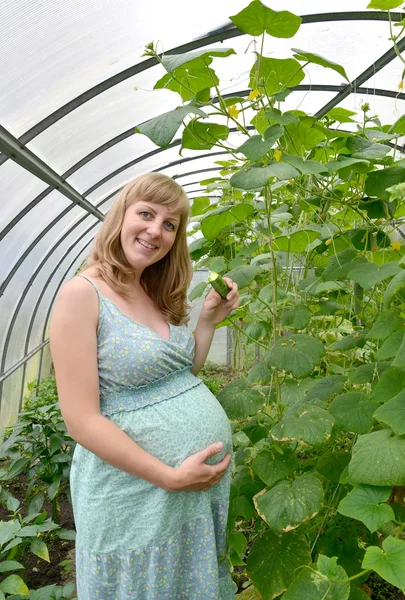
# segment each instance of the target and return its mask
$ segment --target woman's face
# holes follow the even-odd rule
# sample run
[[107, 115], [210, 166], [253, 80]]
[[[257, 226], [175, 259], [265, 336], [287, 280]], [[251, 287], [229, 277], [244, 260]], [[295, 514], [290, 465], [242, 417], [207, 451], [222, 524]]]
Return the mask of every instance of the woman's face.
[[124, 217], [120, 237], [122, 248], [129, 263], [140, 273], [148, 266], [160, 260], [169, 252], [173, 245], [180, 225], [181, 214], [179, 209], [174, 210], [172, 206], [151, 203], [140, 200], [128, 207]]

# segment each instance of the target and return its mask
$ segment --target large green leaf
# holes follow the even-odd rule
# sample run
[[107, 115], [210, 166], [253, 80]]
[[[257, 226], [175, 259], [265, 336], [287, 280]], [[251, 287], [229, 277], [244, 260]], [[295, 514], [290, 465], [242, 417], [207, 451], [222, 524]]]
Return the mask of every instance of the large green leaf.
[[356, 115], [356, 112], [340, 107], [335, 107], [328, 111], [329, 112], [325, 115], [332, 120], [340, 123], [351, 122], [355, 122], [351, 117]]
[[255, 278], [260, 272], [260, 269], [256, 267], [248, 265], [242, 265], [231, 270], [226, 273], [226, 277], [228, 277], [237, 284], [239, 289], [242, 289], [251, 285]]
[[293, 167], [284, 163], [276, 162], [270, 162], [268, 166], [264, 167], [252, 166], [241, 169], [230, 178], [230, 184], [234, 187], [246, 190], [252, 190], [261, 188], [268, 184], [270, 179], [276, 177], [281, 180], [288, 180], [300, 175], [298, 171]]
[[352, 136], [348, 138], [346, 145], [354, 158], [366, 159], [369, 160], [380, 160], [384, 158], [390, 150], [390, 147], [385, 145], [370, 141], [360, 136]]
[[250, 204], [242, 203], [239, 204], [224, 206], [215, 210], [208, 212], [201, 222], [201, 226], [202, 232], [205, 238], [210, 241], [215, 240], [224, 228], [234, 223], [242, 223], [250, 216], [254, 213], [254, 207]]
[[168, 72], [171, 73], [183, 65], [190, 64], [193, 60], [196, 65], [196, 59], [201, 59], [205, 62], [211, 62], [211, 57], [226, 57], [232, 54], [236, 54], [234, 50], [230, 48], [215, 48], [208, 50], [198, 50], [181, 54], [163, 54], [162, 61], [163, 65]]
[[390, 282], [388, 285], [386, 290], [384, 294], [384, 307], [388, 308], [396, 295], [399, 292], [405, 287], [405, 270], [401, 269]]
[[298, 305], [290, 309], [286, 310], [282, 313], [281, 320], [282, 325], [286, 326], [294, 329], [301, 330], [305, 328], [311, 320], [312, 314], [311, 310], [305, 305]]
[[259, 514], [273, 530], [280, 532], [289, 531], [296, 528], [302, 523], [314, 517], [319, 511], [321, 507], [323, 498], [323, 489], [320, 480], [316, 477], [310, 474], [305, 474], [295, 478], [292, 482], [286, 481], [282, 481], [268, 491], [264, 490], [254, 497], [254, 503]]
[[30, 547], [31, 552], [47, 562], [50, 562], [49, 553], [47, 546], [45, 542], [37, 538], [32, 540]]
[[218, 400], [226, 412], [229, 419], [235, 421], [242, 421], [254, 414], [263, 407], [265, 399], [258, 391], [250, 388], [245, 380], [239, 379], [230, 382], [218, 395]]
[[253, 135], [235, 151], [243, 153], [249, 160], [255, 161], [261, 159], [266, 153], [270, 151], [276, 141], [284, 132], [284, 128], [279, 125], [273, 125], [265, 130], [264, 141], [261, 135]]
[[258, 414], [249, 419], [249, 421], [243, 426], [242, 430], [247, 436], [254, 445], [260, 440], [264, 438], [268, 437], [271, 426], [273, 422], [265, 413], [258, 413]]
[[347, 466], [350, 460], [351, 456], [348, 452], [327, 452], [322, 454], [318, 460], [316, 466], [317, 471], [333, 483], [339, 483], [340, 477], [343, 471]]
[[304, 404], [310, 404], [316, 399], [326, 403], [331, 397], [340, 392], [343, 388], [345, 376], [339, 375], [329, 375], [317, 380], [308, 392], [303, 400]]
[[0, 521], [0, 546], [2, 546], [15, 537], [16, 533], [20, 531], [21, 527], [20, 523], [16, 520], [11, 520], [7, 521]]
[[249, 371], [247, 378], [247, 382], [251, 384], [261, 384], [263, 385], [269, 383], [272, 377], [272, 372], [267, 366], [264, 360], [258, 363], [252, 367]]
[[364, 365], [357, 367], [354, 371], [350, 372], [348, 378], [351, 383], [355, 384], [359, 384], [371, 382], [375, 377], [381, 378], [382, 374], [389, 368], [390, 362], [370, 362]]
[[329, 264], [322, 273], [322, 279], [325, 281], [346, 279], [348, 274], [353, 267], [353, 263], [359, 259], [363, 262], [367, 262], [365, 258], [358, 256], [358, 252], [353, 249], [347, 249], [335, 255], [332, 255], [329, 260]]
[[267, 58], [257, 54], [257, 59], [252, 68], [250, 74], [249, 86], [253, 89], [260, 88], [265, 88], [267, 94], [271, 96], [285, 89], [287, 86], [292, 87], [298, 85], [304, 79], [305, 75], [299, 62], [292, 58], [285, 59]]
[[338, 507], [338, 512], [348, 517], [359, 520], [365, 524], [371, 532], [377, 531], [382, 525], [395, 518], [394, 511], [386, 502], [389, 498], [391, 494], [391, 487], [379, 487], [367, 485], [356, 485], [341, 501]]
[[[390, 262], [380, 266], [373, 263], [364, 263], [358, 264], [349, 272], [348, 277], [352, 280], [360, 284], [365, 289], [370, 289], [375, 285], [388, 278], [401, 273], [405, 276], [405, 272], [398, 264], [398, 262]], [[405, 286], [405, 279], [404, 284]]]
[[382, 549], [375, 546], [371, 546], [367, 548], [362, 565], [363, 569], [372, 569], [378, 573], [381, 577], [393, 585], [401, 589], [405, 589], [405, 541], [400, 539], [389, 536], [382, 543]]
[[219, 80], [213, 69], [207, 68], [201, 60], [200, 66], [194, 65], [190, 66], [186, 65], [177, 69], [174, 74], [167, 73], [159, 80], [155, 84], [153, 89], [168, 89], [179, 94], [184, 102], [194, 99], [199, 93], [206, 93], [209, 101], [210, 92], [210, 88], [219, 84]]
[[288, 153], [301, 156], [305, 155], [307, 151], [315, 147], [319, 143], [326, 139], [326, 134], [323, 128], [319, 125], [314, 117], [307, 116], [301, 117], [299, 122], [289, 124], [285, 127], [286, 131], [286, 135], [282, 138], [285, 142]]
[[309, 565], [311, 561], [310, 549], [307, 540], [293, 531], [280, 536], [271, 531], [267, 531], [255, 540], [247, 560], [247, 573], [264, 600], [272, 600], [286, 590], [295, 576], [296, 570], [304, 565]]
[[377, 351], [376, 356], [377, 361], [385, 361], [391, 359], [395, 357], [402, 343], [404, 334], [403, 329], [401, 329], [391, 334], [383, 343]]
[[0, 583], [0, 590], [5, 594], [18, 594], [22, 595], [29, 594], [29, 590], [22, 578], [17, 575], [10, 575]]
[[302, 253], [306, 251], [309, 244], [310, 244], [319, 237], [319, 233], [316, 232], [309, 229], [303, 229], [295, 232], [290, 235], [283, 235], [273, 238], [273, 248], [276, 250], [288, 252]]
[[365, 338], [365, 334], [358, 333], [346, 336], [334, 343], [331, 347], [332, 351], [338, 350], [342, 350], [344, 351], [359, 347], [363, 347], [366, 342]]
[[25, 567], [20, 563], [14, 560], [3, 560], [0, 564], [0, 573], [8, 572], [9, 571], [13, 570], [24, 569]]
[[370, 331], [366, 334], [367, 339], [376, 340], [384, 340], [395, 331], [403, 328], [404, 323], [404, 319], [400, 315], [399, 311], [395, 309], [388, 309], [379, 315]]
[[403, 390], [377, 409], [373, 415], [375, 419], [387, 425], [398, 435], [405, 435], [405, 390]]
[[227, 126], [211, 123], [203, 122], [193, 119], [184, 129], [182, 137], [182, 147], [184, 148], [201, 150], [210, 149], [216, 144], [218, 140], [226, 140], [229, 135], [230, 130]]
[[259, 36], [266, 32], [273, 37], [282, 38], [292, 38], [298, 30], [300, 26], [302, 19], [289, 11], [275, 11], [262, 4], [259, 0], [253, 0], [250, 4], [236, 15], [229, 17], [239, 30], [247, 34], [254, 36]]
[[379, 381], [373, 390], [372, 394], [372, 398], [379, 402], [386, 402], [401, 392], [405, 387], [405, 371], [394, 367], [391, 367], [384, 371]]
[[383, 10], [387, 10], [399, 7], [403, 2], [403, 0], [371, 0], [371, 2], [366, 7], [371, 9], [371, 8]]
[[338, 426], [348, 431], [361, 434], [367, 433], [371, 428], [373, 424], [372, 416], [376, 408], [377, 404], [369, 400], [367, 396], [360, 392], [347, 392], [336, 397], [330, 405], [329, 410], [334, 417]]
[[337, 160], [329, 161], [331, 162], [326, 163], [325, 167], [331, 175], [342, 170], [352, 166], [362, 164], [367, 166], [368, 162], [366, 159], [354, 158], [341, 155]]
[[[283, 596], [283, 600], [348, 600], [350, 593], [350, 583], [347, 579], [347, 575], [343, 567], [337, 564], [337, 557], [329, 558], [319, 554], [317, 566], [319, 571], [323, 576], [323, 578], [307, 569], [303, 569], [298, 572], [296, 578]], [[333, 580], [340, 581], [345, 581], [345, 583], [337, 584], [332, 583]]]
[[254, 516], [255, 510], [252, 498], [263, 489], [264, 483], [258, 478], [253, 478], [248, 467], [243, 466], [238, 469], [231, 482], [230, 503], [229, 513], [231, 517], [241, 516], [248, 520]]
[[325, 410], [317, 406], [306, 404], [293, 407], [286, 412], [281, 421], [272, 428], [271, 432], [271, 436], [278, 441], [295, 441], [303, 443], [307, 445], [318, 446], [324, 443], [329, 438], [333, 428], [334, 420], [331, 414]]
[[254, 459], [252, 463], [252, 469], [268, 486], [272, 486], [279, 481], [283, 480], [295, 470], [298, 465], [298, 461], [294, 451], [288, 448], [285, 448], [282, 455], [272, 449], [259, 452]]
[[137, 127], [135, 131], [145, 135], [154, 143], [158, 146], [166, 148], [170, 143], [186, 116], [191, 113], [196, 114], [204, 118], [207, 116], [203, 111], [194, 106], [186, 105], [153, 118]]
[[341, 75], [349, 82], [345, 69], [341, 66], [317, 54], [296, 48], [292, 48], [292, 51], [295, 52], [294, 57], [299, 61], [307, 63], [311, 63], [319, 65], [325, 68], [331, 69], [337, 72]]
[[325, 350], [321, 341], [311, 336], [304, 334], [295, 334], [285, 338], [278, 338], [270, 352], [265, 355], [265, 360], [268, 366], [274, 366], [281, 370], [292, 373], [294, 377], [303, 377], [311, 372], [325, 354]]
[[[319, 175], [317, 174], [325, 173], [327, 170], [325, 166], [315, 161], [307, 159], [306, 160], [299, 156], [283, 153], [280, 160], [289, 164], [295, 168], [301, 173], [305, 175], [306, 174]], [[297, 119], [294, 120], [297, 121]]]
[[376, 196], [384, 200], [390, 200], [390, 194], [386, 190], [392, 186], [401, 183], [405, 181], [405, 168], [401, 167], [396, 167], [394, 166], [372, 172], [368, 174], [365, 184], [365, 191], [368, 196]]
[[353, 450], [352, 458], [348, 468], [350, 480], [357, 483], [381, 486], [405, 486], [405, 439], [392, 434], [390, 430], [385, 429], [359, 436]]
[[196, 216], [202, 214], [206, 208], [207, 209], [210, 205], [210, 198], [208, 197], [196, 197], [192, 199], [191, 214], [192, 216]]

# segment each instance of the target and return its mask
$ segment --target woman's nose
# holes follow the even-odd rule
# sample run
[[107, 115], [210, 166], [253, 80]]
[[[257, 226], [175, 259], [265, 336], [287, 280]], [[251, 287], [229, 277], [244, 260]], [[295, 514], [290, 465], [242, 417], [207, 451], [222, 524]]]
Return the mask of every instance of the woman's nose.
[[156, 220], [155, 220], [148, 223], [148, 234], [155, 238], [160, 238], [161, 236], [161, 232], [162, 224], [161, 224]]

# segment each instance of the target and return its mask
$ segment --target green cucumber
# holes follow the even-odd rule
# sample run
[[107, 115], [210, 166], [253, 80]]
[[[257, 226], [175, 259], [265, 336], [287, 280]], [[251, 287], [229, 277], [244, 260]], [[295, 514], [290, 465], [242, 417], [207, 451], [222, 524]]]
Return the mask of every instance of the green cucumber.
[[227, 294], [229, 293], [230, 289], [224, 280], [219, 274], [215, 272], [211, 272], [208, 278], [208, 282], [212, 285], [213, 289], [220, 295], [223, 300], [226, 300]]

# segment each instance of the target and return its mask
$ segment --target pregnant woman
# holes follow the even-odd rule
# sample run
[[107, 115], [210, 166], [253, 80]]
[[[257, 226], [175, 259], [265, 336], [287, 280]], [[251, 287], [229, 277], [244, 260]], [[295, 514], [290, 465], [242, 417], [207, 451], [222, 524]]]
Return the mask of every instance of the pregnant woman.
[[52, 319], [50, 337], [61, 409], [70, 435], [77, 441], [71, 469], [71, 490], [77, 534], [76, 549], [78, 600], [233, 600], [230, 572], [224, 559], [232, 445], [229, 421], [217, 400], [196, 375], [204, 364], [217, 324], [239, 305], [237, 286], [228, 278], [229, 294], [224, 302], [213, 289], [205, 299], [194, 335], [186, 327], [186, 293], [192, 273], [186, 238], [189, 203], [184, 189], [164, 174], [153, 173], [140, 176], [126, 185], [120, 193], [97, 234], [92, 252], [82, 273], [65, 284], [58, 298]]

